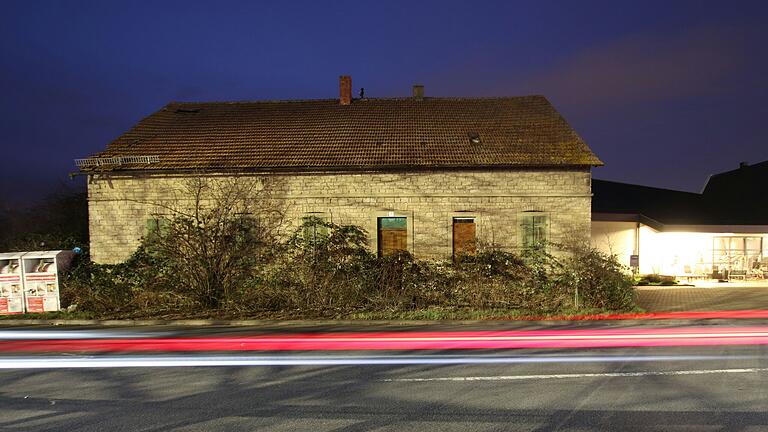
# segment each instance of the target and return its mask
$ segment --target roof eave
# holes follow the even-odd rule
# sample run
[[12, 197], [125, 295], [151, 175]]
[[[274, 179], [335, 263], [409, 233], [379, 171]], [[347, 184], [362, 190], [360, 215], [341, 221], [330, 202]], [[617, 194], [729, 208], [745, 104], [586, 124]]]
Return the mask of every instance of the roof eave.
[[80, 174], [127, 173], [145, 173], [172, 172], [197, 173], [216, 172], [283, 173], [327, 172], [331, 173], [354, 172], [412, 172], [445, 171], [487, 170], [489, 171], [512, 170], [551, 169], [575, 169], [584, 170], [599, 165], [587, 164], [572, 164], [498, 164], [476, 165], [395, 165], [327, 166], [254, 167], [223, 167], [219, 166], [201, 167], [153, 167], [149, 165], [140, 167], [121, 166], [112, 168], [101, 167], [93, 170], [80, 169]]

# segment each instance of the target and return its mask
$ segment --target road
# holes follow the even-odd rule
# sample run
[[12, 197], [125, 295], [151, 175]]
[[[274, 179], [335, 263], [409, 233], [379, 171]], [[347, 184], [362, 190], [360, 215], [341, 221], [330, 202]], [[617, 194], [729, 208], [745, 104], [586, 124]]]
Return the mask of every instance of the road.
[[[598, 430], [717, 431], [725, 430], [748, 431], [768, 430], [768, 353], [764, 344], [743, 345], [541, 349], [376, 351], [183, 352], [63, 354], [51, 353], [4, 353], [0, 361], [29, 359], [48, 363], [44, 369], [0, 369], [0, 430], [59, 431], [232, 431], [249, 430], [290, 431], [573, 431]], [[241, 366], [179, 366], [204, 361], [227, 363]], [[706, 326], [710, 330], [723, 330], [743, 323], [724, 323]], [[63, 361], [92, 362], [82, 367], [63, 367]], [[249, 334], [247, 329], [239, 329], [237, 335]]]

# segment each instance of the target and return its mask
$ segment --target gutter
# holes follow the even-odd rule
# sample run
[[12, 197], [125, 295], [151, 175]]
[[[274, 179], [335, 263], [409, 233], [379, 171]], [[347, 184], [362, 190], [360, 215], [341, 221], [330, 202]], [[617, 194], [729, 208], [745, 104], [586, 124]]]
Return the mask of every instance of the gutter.
[[569, 171], [574, 169], [589, 170], [593, 165], [476, 165], [472, 166], [460, 165], [434, 166], [392, 165], [383, 167], [363, 166], [358, 168], [340, 167], [293, 167], [269, 169], [261, 168], [193, 168], [117, 169], [71, 172], [69, 176], [108, 174], [126, 175], [165, 174], [190, 174], [223, 175], [228, 173], [257, 174], [289, 174], [293, 175], [363, 173], [403, 173], [453, 171], [458, 172], [465, 171], [493, 171], [526, 170], [532, 171], [544, 169], [550, 169], [562, 171]]

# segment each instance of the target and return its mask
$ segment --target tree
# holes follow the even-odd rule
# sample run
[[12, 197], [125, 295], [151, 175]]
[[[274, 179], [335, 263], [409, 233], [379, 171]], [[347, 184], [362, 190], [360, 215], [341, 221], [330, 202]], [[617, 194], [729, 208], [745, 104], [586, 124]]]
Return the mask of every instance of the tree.
[[205, 307], [217, 308], [261, 265], [269, 260], [275, 249], [284, 218], [283, 202], [273, 196], [279, 189], [279, 181], [273, 178], [237, 177], [210, 177], [198, 176], [184, 180], [172, 199], [162, 203], [151, 203], [167, 212], [145, 239], [144, 248], [164, 263], [164, 272], [171, 273], [178, 284], [178, 289], [189, 293]]
[[0, 202], [0, 252], [17, 251], [27, 251], [45, 249], [69, 249], [77, 246], [85, 248], [88, 244], [88, 207], [86, 194], [83, 190], [65, 185], [61, 185], [55, 192], [46, 196], [40, 202], [29, 207], [13, 207]]

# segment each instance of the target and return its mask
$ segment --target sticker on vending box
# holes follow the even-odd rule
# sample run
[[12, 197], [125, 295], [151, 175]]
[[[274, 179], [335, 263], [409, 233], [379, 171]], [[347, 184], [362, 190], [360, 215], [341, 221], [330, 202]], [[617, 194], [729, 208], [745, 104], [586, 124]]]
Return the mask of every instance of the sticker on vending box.
[[27, 297], [27, 311], [31, 313], [44, 312], [44, 301], [42, 297]]

